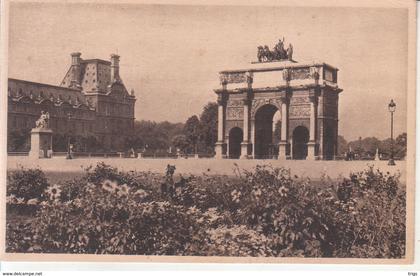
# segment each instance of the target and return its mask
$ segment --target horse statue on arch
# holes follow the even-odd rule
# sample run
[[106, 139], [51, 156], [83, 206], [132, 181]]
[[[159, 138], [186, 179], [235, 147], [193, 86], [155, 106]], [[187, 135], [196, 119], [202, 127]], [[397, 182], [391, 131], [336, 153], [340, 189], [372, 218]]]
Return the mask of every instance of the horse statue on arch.
[[288, 60], [292, 61], [293, 50], [293, 46], [290, 42], [287, 49], [285, 47], [284, 40], [284, 36], [283, 39], [279, 39], [278, 43], [275, 45], [272, 51], [270, 49], [267, 45], [263, 46], [261, 46], [261, 45], [257, 47], [257, 54], [258, 62], [268, 62], [277, 60], [281, 61], [282, 60]]

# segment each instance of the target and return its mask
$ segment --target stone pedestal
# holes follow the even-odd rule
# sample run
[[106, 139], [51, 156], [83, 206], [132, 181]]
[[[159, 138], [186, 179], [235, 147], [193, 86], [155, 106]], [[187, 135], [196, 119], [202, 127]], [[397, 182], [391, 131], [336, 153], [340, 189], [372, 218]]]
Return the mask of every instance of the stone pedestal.
[[308, 142], [307, 145], [308, 153], [306, 159], [307, 160], [315, 160], [317, 159], [316, 150], [316, 143], [314, 142]]
[[222, 159], [224, 156], [224, 149], [226, 145], [225, 143], [221, 142], [216, 142], [215, 147], [215, 158], [218, 159]]
[[240, 159], [248, 159], [249, 157], [249, 151], [250, 143], [248, 142], [242, 142], [241, 145], [241, 152]]
[[379, 151], [378, 148], [377, 148], [375, 156], [375, 160], [374, 158], [375, 161], [379, 161], [380, 159]]
[[286, 160], [287, 158], [287, 151], [288, 143], [285, 141], [280, 141], [279, 143], [279, 147], [278, 160]]
[[31, 130], [31, 148], [29, 153], [29, 157], [32, 158], [36, 159], [43, 158], [51, 158], [52, 154], [52, 136], [53, 132], [51, 129], [43, 128], [35, 128]]

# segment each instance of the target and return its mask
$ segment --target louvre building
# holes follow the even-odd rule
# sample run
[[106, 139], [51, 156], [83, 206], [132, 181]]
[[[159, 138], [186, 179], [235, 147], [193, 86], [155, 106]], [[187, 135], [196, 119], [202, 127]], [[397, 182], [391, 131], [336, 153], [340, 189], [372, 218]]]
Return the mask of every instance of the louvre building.
[[8, 151], [29, 151], [30, 143], [30, 130], [35, 127], [35, 123], [43, 110], [50, 113], [50, 126], [53, 131], [53, 152], [66, 151], [68, 141], [73, 144], [75, 150], [88, 152], [99, 151], [121, 151], [126, 149], [133, 131], [134, 123], [134, 112], [135, 100], [134, 91], [128, 92], [119, 75], [119, 55], [112, 54], [110, 61], [98, 59], [82, 59], [80, 53], [71, 53], [71, 64], [61, 83], [58, 86], [10, 78], [8, 80]]

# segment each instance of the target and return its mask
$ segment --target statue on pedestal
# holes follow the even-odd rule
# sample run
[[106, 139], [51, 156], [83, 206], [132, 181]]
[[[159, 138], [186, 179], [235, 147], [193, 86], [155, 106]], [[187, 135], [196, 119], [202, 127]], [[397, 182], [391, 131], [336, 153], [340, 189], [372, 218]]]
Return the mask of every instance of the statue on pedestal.
[[48, 129], [49, 127], [49, 122], [50, 116], [48, 112], [42, 111], [41, 110], [41, 115], [39, 119], [36, 122], [36, 128]]
[[41, 111], [41, 115], [37, 121], [35, 125], [36, 127], [31, 130], [31, 148], [29, 153], [29, 157], [38, 159], [39, 158], [51, 158], [52, 154], [52, 139], [53, 131], [49, 127], [49, 121], [50, 117], [49, 112]]

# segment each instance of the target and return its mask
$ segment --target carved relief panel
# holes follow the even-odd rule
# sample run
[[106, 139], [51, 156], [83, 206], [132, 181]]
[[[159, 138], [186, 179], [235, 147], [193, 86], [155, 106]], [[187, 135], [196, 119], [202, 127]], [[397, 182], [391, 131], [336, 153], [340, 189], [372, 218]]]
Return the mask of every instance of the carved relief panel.
[[295, 97], [291, 97], [290, 102], [291, 105], [295, 105], [308, 104], [310, 103], [310, 100], [308, 96], [302, 97], [297, 97], [293, 96]]
[[243, 100], [241, 99], [230, 99], [227, 101], [226, 118], [228, 120], [242, 120], [243, 118]]
[[227, 110], [227, 120], [242, 120], [243, 118], [243, 107], [229, 107], [228, 105]]
[[292, 118], [309, 118], [310, 116], [310, 105], [291, 105], [289, 108], [289, 117]]
[[223, 83], [242, 83], [247, 81], [247, 77], [246, 73], [230, 73], [228, 74], [221, 74], [220, 77], [220, 82]]
[[292, 80], [301, 79], [308, 79], [312, 77], [311, 74], [311, 73], [309, 68], [296, 68], [291, 70], [291, 78]]

